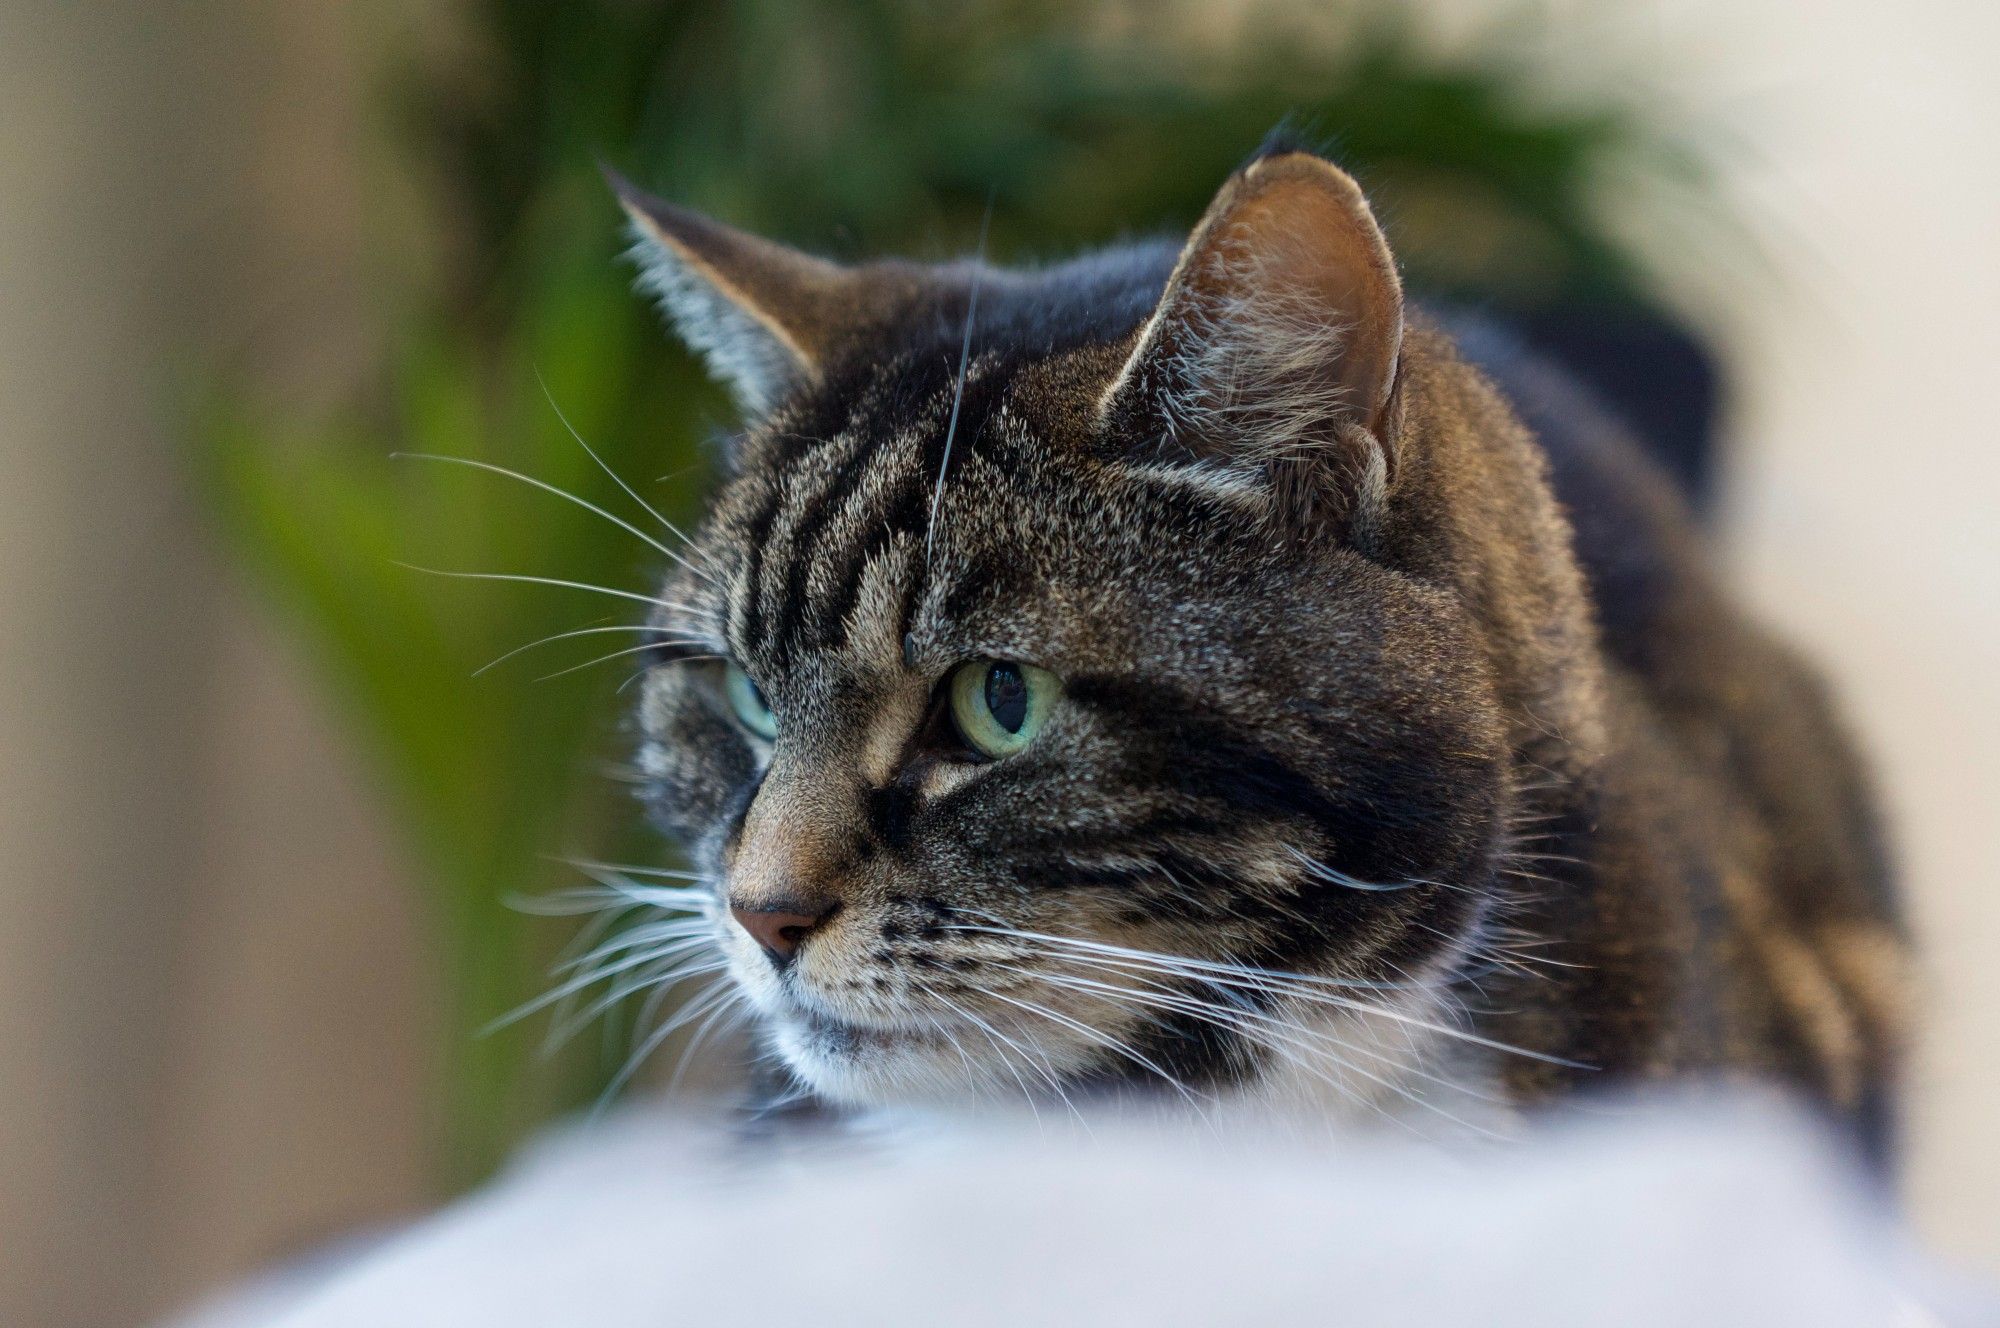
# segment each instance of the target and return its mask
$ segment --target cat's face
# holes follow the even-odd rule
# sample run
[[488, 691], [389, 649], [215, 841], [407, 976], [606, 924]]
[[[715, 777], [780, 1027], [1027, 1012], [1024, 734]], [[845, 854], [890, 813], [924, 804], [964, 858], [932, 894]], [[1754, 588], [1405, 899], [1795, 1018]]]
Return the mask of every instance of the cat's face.
[[[1185, 331], [1218, 336], [1213, 292], [1186, 289], [1208, 269], [1185, 258], [1160, 296], [1161, 264], [1145, 259], [1034, 276], [893, 273], [896, 311], [854, 341], [745, 389], [766, 408], [662, 597], [666, 645], [642, 695], [643, 763], [657, 817], [691, 846], [715, 891], [714, 936], [785, 1065], [822, 1096], [850, 1103], [1053, 1094], [1114, 1083], [1204, 1093], [1312, 1055], [1370, 1008], [1425, 1023], [1420, 996], [1475, 923], [1506, 797], [1505, 742], [1476, 634], [1451, 595], [1362, 551], [1374, 493], [1323, 494], [1301, 505], [1296, 486], [1350, 483], [1347, 465], [1293, 474], [1291, 452], [1219, 453], [1214, 419], [1190, 442], [1191, 392], [1217, 393]], [[1245, 415], [1267, 433], [1346, 429], [1345, 446], [1384, 427], [1395, 353], [1375, 412], [1346, 393], [1317, 421]], [[987, 320], [960, 381], [957, 344], [974, 283], [984, 281]], [[1165, 352], [1177, 299], [1203, 301]], [[1277, 381], [1271, 412], [1316, 408]], [[1366, 1080], [1391, 1068], [1349, 1054], [1341, 1072]], [[1239, 181], [1217, 207], [1263, 201]], [[1234, 253], [1217, 278], [1246, 281]], [[806, 356], [809, 328], [779, 350]], [[1341, 335], [1366, 336], [1349, 308]], [[685, 214], [640, 213], [657, 227]]]

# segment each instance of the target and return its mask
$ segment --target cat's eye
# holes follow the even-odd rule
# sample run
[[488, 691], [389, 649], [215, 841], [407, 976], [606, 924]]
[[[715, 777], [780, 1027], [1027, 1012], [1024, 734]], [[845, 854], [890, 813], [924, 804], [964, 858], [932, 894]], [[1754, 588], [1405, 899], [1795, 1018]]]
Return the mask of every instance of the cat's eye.
[[775, 739], [778, 729], [777, 719], [760, 688], [740, 666], [732, 662], [726, 665], [725, 691], [732, 708], [743, 725], [752, 732], [768, 741]]
[[948, 682], [949, 710], [955, 729], [968, 746], [989, 759], [1006, 756], [1024, 749], [1039, 732], [1061, 687], [1054, 674], [1032, 665], [988, 659], [960, 665]]

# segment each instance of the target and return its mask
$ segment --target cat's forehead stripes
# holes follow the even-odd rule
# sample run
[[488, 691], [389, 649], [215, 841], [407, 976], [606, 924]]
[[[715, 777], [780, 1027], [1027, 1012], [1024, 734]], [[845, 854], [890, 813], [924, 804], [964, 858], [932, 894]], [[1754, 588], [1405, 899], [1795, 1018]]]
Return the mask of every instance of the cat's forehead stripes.
[[[835, 656], [857, 663], [894, 664], [916, 602], [940, 582], [930, 573], [956, 571], [924, 560], [937, 476], [944, 465], [951, 404], [948, 391], [941, 390], [917, 408], [892, 419], [873, 412], [857, 413], [839, 433], [823, 440], [802, 439], [774, 455], [753, 480], [739, 519], [726, 525], [724, 536], [737, 550], [727, 618], [731, 644], [747, 664], [764, 670], [774, 682], [817, 659]], [[958, 472], [981, 441], [988, 400], [970, 403], [953, 444]], [[975, 373], [966, 390], [970, 398], [983, 375]]]

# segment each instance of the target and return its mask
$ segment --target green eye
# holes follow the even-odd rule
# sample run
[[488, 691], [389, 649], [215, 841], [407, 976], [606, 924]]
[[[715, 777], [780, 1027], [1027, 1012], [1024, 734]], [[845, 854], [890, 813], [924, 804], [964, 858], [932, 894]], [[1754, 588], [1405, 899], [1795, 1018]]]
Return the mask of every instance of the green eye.
[[778, 727], [777, 719], [758, 686], [741, 667], [731, 662], [726, 667], [726, 692], [731, 705], [741, 722], [754, 733], [768, 741], [776, 738]]
[[993, 759], [1025, 749], [1039, 731], [1061, 686], [1054, 674], [1032, 665], [983, 659], [960, 666], [949, 679], [949, 699], [952, 718], [961, 737], [976, 751]]

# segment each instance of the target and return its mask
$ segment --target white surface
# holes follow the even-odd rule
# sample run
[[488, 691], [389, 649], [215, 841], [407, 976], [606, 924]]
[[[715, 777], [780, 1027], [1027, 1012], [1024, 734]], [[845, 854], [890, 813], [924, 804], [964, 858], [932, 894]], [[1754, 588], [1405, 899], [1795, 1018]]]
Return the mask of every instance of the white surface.
[[639, 1114], [544, 1145], [504, 1182], [380, 1245], [276, 1312], [271, 1299], [199, 1320], [203, 1328], [591, 1325], [595, 1328], [800, 1321], [822, 1328], [844, 1325], [970, 1325], [1465, 1324], [1530, 1326], [1912, 1325], [1984, 1321], [1922, 1309], [1902, 1274], [1901, 1240], [1806, 1129], [1773, 1113], [1703, 1109], [1670, 1114], [1613, 1112], [1476, 1156], [1448, 1156], [1402, 1139], [1219, 1138], [1214, 1131], [1097, 1123], [1095, 1133], [996, 1127], [894, 1148], [842, 1140], [760, 1161], [691, 1119]]

